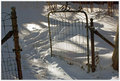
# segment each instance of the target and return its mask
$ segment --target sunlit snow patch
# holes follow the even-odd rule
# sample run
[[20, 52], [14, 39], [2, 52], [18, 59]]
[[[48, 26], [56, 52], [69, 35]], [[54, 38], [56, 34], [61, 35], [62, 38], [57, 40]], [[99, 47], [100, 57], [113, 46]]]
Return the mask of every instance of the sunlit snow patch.
[[41, 22], [43, 25], [48, 26], [48, 23], [44, 22]]
[[23, 24], [23, 26], [24, 26], [30, 31], [34, 31], [42, 29], [39, 25], [32, 23], [28, 24]]

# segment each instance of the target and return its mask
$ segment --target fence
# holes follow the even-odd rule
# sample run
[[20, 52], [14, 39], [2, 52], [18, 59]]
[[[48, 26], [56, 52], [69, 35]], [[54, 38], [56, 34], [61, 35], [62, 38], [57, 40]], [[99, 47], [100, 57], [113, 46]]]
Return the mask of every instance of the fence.
[[82, 66], [88, 65], [88, 72], [90, 71], [89, 60], [89, 38], [88, 25], [88, 21], [87, 14], [83, 11], [77, 10], [79, 11], [69, 10], [65, 10], [63, 11], [53, 11], [48, 14], [48, 21], [49, 33], [51, 56], [57, 56], [55, 55], [68, 59], [70, 58], [68, 57], [73, 58], [80, 58], [79, 61]]
[[[90, 72], [90, 67], [93, 73], [94, 71], [95, 73], [96, 64], [95, 62], [97, 58], [95, 54], [94, 39], [94, 34], [98, 35], [98, 36], [113, 47], [115, 47], [115, 45], [113, 44], [106, 38], [96, 30], [95, 31], [94, 26], [93, 19], [90, 19], [90, 26], [88, 26], [88, 19], [87, 15], [82, 9], [77, 11], [73, 10], [67, 9], [68, 7], [64, 6], [66, 7], [62, 6], [64, 7], [64, 10], [53, 10], [49, 13], [48, 14], [48, 22], [49, 32], [50, 46], [51, 56], [58, 56], [62, 57], [66, 59], [74, 60], [74, 61], [78, 58], [80, 59], [78, 60], [82, 66], [88, 65], [88, 72]], [[89, 40], [91, 40], [90, 46], [89, 44]], [[90, 39], [89, 37], [90, 34]], [[90, 33], [89, 31], [90, 29]]]
[[[2, 14], [2, 39], [3, 37], [2, 42], [2, 56], [1, 54], [2, 58], [1, 60], [2, 68], [1, 70], [2, 74], [1, 72], [2, 77], [0, 78], [5, 79], [22, 79], [21, 63], [20, 62], [20, 51], [19, 49], [20, 45], [19, 47], [18, 35], [17, 22], [16, 17], [17, 19], [16, 15], [15, 8], [12, 8], [12, 10], [11, 14], [4, 12]], [[13, 34], [13, 38], [12, 36]]]

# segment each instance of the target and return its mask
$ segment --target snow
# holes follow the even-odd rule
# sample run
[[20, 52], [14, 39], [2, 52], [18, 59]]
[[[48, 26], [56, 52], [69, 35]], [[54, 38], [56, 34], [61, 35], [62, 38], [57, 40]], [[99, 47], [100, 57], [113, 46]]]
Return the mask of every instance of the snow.
[[22, 25], [25, 26], [29, 31], [33, 31], [34, 32], [36, 30], [40, 30], [41, 29], [39, 25], [32, 23], [34, 24], [30, 23], [32, 24], [26, 24]]
[[[55, 25], [51, 23], [52, 35], [53, 35], [54, 45], [53, 45], [55, 57], [51, 57], [50, 54], [49, 35], [48, 30], [47, 13], [48, 15], [47, 8], [47, 3], [43, 2], [6, 2], [2, 3], [2, 4], [2, 11], [8, 12], [12, 11], [9, 9], [13, 6], [17, 7], [16, 8], [17, 16], [19, 31], [19, 35], [20, 45], [23, 51], [21, 53], [21, 61], [22, 65], [23, 79], [28, 79], [32, 80], [36, 79], [45, 80], [83, 80], [87, 79], [92, 80], [92, 79], [97, 80], [105, 80], [109, 80], [109, 79], [113, 80], [117, 80], [119, 79], [118, 72], [114, 70], [113, 69], [111, 65], [112, 65], [112, 54], [113, 48], [97, 36], [95, 34], [95, 38], [96, 54], [97, 54], [99, 58], [99, 62], [97, 65], [96, 72], [92, 73], [93, 72], [87, 73], [86, 57], [85, 56], [87, 55], [81, 55], [87, 52], [83, 51], [84, 47], [86, 50], [85, 44], [86, 46], [86, 39], [85, 34], [77, 31], [76, 30], [76, 29], [71, 27], [76, 25], [73, 23], [67, 24], [66, 27], [61, 28], [60, 26], [58, 29], [57, 25]], [[98, 16], [98, 14], [96, 13], [98, 9], [96, 7], [95, 9], [96, 12], [91, 13], [87, 13], [89, 18], [94, 18], [94, 25], [97, 30], [113, 43], [114, 43], [115, 34], [118, 21], [118, 14], [116, 17], [112, 17], [105, 15], [104, 17], [104, 13], [103, 13]], [[71, 16], [68, 12], [67, 17], [69, 17], [75, 20], [78, 15], [84, 15], [82, 14], [75, 14], [75, 17]], [[66, 38], [70, 33], [72, 29], [74, 36], [68, 36], [69, 39]], [[85, 22], [84, 17], [80, 18], [82, 19], [83, 25], [86, 25], [84, 24]], [[84, 41], [78, 39], [83, 37]], [[82, 46], [76, 45], [80, 42]], [[53, 19], [60, 20], [55, 18], [51, 17], [51, 19]], [[59, 33], [54, 31], [59, 30], [60, 30]], [[82, 26], [82, 23], [78, 24], [76, 24]], [[62, 36], [63, 34], [64, 32], [66, 36]], [[79, 32], [80, 33], [80, 35], [76, 34]], [[84, 34], [84, 35], [85, 36], [81, 35], [82, 34]], [[60, 16], [63, 15], [62, 13]], [[61, 22], [62, 20], [58, 21]], [[65, 38], [65, 41], [61, 41], [64, 40]]]

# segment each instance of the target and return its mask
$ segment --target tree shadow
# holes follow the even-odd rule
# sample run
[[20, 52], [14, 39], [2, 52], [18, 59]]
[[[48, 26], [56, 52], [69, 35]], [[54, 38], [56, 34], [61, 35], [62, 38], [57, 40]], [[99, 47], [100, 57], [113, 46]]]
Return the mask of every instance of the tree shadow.
[[[74, 25], [72, 24], [79, 24], [81, 23], [76, 23], [70, 24], [72, 23], [66, 22], [62, 22], [57, 20], [55, 21], [59, 23], [59, 24], [63, 23], [68, 24], [66, 26], [58, 25], [56, 26], [59, 27], [55, 29], [54, 27], [50, 29], [52, 30], [50, 31], [56, 31], [56, 33], [54, 33], [53, 32], [52, 37], [53, 42], [54, 40], [60, 42], [66, 41], [66, 40], [70, 42], [73, 42], [69, 40], [71, 38], [77, 35], [80, 35], [81, 33], [79, 31], [75, 32], [78, 28], [73, 28], [73, 29], [69, 27]], [[96, 29], [101, 32], [100, 33], [104, 36], [108, 38], [107, 39], [111, 41], [113, 44], [114, 40], [114, 37], [111, 35], [115, 35], [115, 32], [102, 30], [102, 28], [105, 26], [102, 24], [94, 22], [94, 26], [98, 28]], [[106, 42], [103, 42], [105, 41], [100, 38], [98, 38], [100, 37], [95, 35], [95, 42], [97, 42], [96, 46], [95, 44], [96, 47], [104, 48], [106, 48], [101, 51], [105, 51], [105, 52], [101, 54], [105, 54], [111, 52], [112, 52], [113, 48], [109, 47], [108, 46]], [[63, 35], [59, 36], [57, 35], [60, 35], [60, 32], [63, 30], [65, 30], [64, 26], [65, 27], [67, 28], [65, 29], [70, 28], [62, 34], [64, 35], [62, 36]], [[75, 33], [71, 34], [70, 35], [72, 29], [73, 31]], [[80, 46], [79, 44], [75, 43], [73, 44]], [[56, 40], [54, 39], [58, 36], [58, 38], [57, 39], [59, 40]], [[85, 27], [86, 24], [83, 22], [82, 25], [83, 23]], [[90, 36], [90, 34], [88, 35]], [[90, 41], [90, 37], [89, 38]], [[85, 37], [86, 39], [86, 36]]]

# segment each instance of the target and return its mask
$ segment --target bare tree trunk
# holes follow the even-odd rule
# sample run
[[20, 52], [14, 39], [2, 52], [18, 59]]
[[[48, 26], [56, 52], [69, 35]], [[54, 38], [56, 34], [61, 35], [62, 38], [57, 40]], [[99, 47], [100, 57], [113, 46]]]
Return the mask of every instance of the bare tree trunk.
[[99, 11], [100, 13], [101, 4], [100, 2], [99, 5]]
[[92, 13], [93, 11], [93, 2], [90, 2], [90, 7]]
[[108, 15], [111, 16], [112, 16], [113, 10], [113, 2], [108, 2]]
[[106, 3], [108, 4], [108, 14], [110, 17], [110, 2]]
[[86, 2], [86, 7], [87, 5], [86, 9], [87, 7], [87, 12], [89, 13], [88, 7], [89, 3]]
[[119, 60], [118, 52], [119, 54], [118, 49], [119, 48], [118, 45], [119, 45], [118, 41], [119, 35], [118, 37], [119, 33], [118, 32], [119, 28], [117, 26], [117, 30], [115, 42], [115, 48], [114, 49], [112, 58], [113, 64], [112, 63], [113, 69], [118, 70], [119, 64], [118, 62]]

